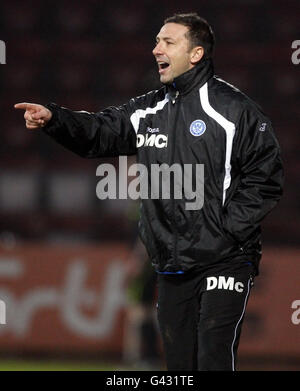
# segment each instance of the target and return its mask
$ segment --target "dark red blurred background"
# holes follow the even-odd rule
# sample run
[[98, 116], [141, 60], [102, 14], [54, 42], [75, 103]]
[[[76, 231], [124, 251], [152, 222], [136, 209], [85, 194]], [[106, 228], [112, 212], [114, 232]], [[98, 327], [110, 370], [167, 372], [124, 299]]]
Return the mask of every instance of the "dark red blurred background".
[[[98, 111], [110, 105], [119, 105], [134, 97], [160, 86], [155, 62], [152, 54], [155, 38], [165, 18], [176, 12], [196, 11], [212, 25], [216, 36], [215, 69], [217, 75], [236, 86], [261, 105], [271, 119], [282, 149], [285, 171], [284, 195], [279, 205], [263, 223], [263, 245], [268, 248], [275, 248], [290, 251], [299, 250], [299, 231], [300, 111], [300, 66], [292, 63], [292, 42], [300, 38], [300, 4], [298, 0], [280, 0], [177, 1], [99, 1], [89, 0], [82, 2], [63, 0], [58, 2], [29, 0], [25, 2], [11, 1], [0, 2], [0, 39], [6, 43], [6, 65], [0, 65], [0, 107], [1, 129], [0, 158], [0, 244], [6, 251], [20, 243], [40, 243], [44, 245], [105, 245], [116, 242], [127, 245], [136, 238], [136, 223], [132, 215], [132, 204], [128, 201], [99, 201], [96, 196], [96, 168], [103, 160], [84, 160], [57, 145], [43, 134], [26, 130], [22, 112], [14, 110], [13, 104], [24, 101], [42, 103], [54, 102], [75, 110]], [[296, 272], [300, 278], [299, 255], [293, 258]], [[300, 299], [299, 285], [295, 290], [294, 300]], [[116, 158], [104, 161], [118, 165]], [[280, 266], [285, 270], [284, 257]], [[297, 330], [299, 336], [300, 324]]]

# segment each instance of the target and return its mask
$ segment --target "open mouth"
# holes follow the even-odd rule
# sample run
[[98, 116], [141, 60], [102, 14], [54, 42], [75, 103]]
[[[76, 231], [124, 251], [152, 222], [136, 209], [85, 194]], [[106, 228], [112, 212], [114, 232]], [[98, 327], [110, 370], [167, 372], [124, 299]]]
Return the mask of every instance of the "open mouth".
[[158, 63], [159, 73], [160, 73], [162, 72], [169, 67], [169, 63], [165, 62], [160, 62]]

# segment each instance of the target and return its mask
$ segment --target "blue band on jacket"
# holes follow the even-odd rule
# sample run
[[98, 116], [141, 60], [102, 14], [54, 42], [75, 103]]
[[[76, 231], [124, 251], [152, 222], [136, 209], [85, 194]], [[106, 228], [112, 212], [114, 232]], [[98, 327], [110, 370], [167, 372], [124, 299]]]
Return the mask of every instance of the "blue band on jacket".
[[184, 274], [184, 271], [180, 271], [182, 270], [175, 272], [171, 272], [165, 271], [167, 272], [163, 272], [155, 271], [159, 274]]

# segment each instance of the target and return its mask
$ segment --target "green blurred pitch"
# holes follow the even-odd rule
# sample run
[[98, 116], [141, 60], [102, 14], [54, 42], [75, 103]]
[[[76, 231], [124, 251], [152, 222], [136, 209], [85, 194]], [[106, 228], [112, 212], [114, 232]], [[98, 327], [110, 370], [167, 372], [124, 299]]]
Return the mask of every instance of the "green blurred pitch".
[[122, 365], [112, 364], [100, 362], [101, 363], [93, 362], [72, 362], [68, 361], [48, 360], [34, 361], [36, 360], [0, 360], [0, 371], [104, 371], [127, 370], [132, 370], [132, 368], [126, 367], [122, 367]]

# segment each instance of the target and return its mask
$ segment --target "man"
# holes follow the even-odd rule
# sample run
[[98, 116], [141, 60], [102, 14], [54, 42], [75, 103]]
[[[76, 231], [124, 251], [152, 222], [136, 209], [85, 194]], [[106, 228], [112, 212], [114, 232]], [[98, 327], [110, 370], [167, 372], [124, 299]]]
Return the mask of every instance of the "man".
[[167, 19], [157, 36], [153, 53], [157, 62], [162, 88], [133, 99], [118, 108], [111, 107], [97, 113], [75, 112], [52, 103], [45, 106], [24, 103], [16, 104], [16, 108], [24, 109], [27, 129], [37, 129], [42, 127], [43, 131], [65, 147], [86, 158], [137, 154], [137, 160], [149, 169], [152, 164], [182, 165], [189, 164], [193, 167], [193, 184], [198, 182], [195, 167], [200, 164], [204, 165], [204, 202], [202, 208], [187, 210], [185, 196], [178, 200], [172, 192], [171, 199], [143, 199], [139, 227], [141, 236], [158, 276], [158, 319], [163, 341], [168, 370], [235, 370], [237, 350], [247, 301], [254, 277], [257, 273], [261, 255], [260, 222], [274, 208], [281, 196], [283, 177], [280, 150], [269, 120], [255, 103], [233, 86], [214, 76], [212, 58], [214, 35], [208, 23], [196, 14], [179, 14]]

